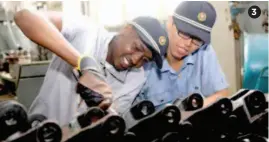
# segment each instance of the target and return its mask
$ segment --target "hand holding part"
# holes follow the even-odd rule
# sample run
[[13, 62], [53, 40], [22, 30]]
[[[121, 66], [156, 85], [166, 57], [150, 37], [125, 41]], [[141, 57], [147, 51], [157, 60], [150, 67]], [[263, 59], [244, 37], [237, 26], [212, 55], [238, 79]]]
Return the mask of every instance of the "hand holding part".
[[111, 105], [112, 101], [112, 91], [110, 87], [106, 82], [105, 77], [101, 74], [102, 70], [97, 62], [93, 57], [85, 56], [86, 57], [82, 57], [79, 61], [79, 70], [81, 71], [82, 75], [79, 80], [78, 86], [77, 87], [77, 91], [85, 101], [88, 106], [88, 107], [97, 106], [97, 105], [103, 109], [106, 110]]

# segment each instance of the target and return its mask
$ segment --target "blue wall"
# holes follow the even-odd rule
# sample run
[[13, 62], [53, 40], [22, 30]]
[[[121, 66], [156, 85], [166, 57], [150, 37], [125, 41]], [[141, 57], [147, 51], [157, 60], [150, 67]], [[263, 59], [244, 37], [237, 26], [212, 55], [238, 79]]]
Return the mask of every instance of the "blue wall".
[[243, 88], [253, 89], [257, 89], [263, 91], [264, 93], [268, 93], [268, 34], [245, 34], [244, 39], [244, 71], [243, 84]]

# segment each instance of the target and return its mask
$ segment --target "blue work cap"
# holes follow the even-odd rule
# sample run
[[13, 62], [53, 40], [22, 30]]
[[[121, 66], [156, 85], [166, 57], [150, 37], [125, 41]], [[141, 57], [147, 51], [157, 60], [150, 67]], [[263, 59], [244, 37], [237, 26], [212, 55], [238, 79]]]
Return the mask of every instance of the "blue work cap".
[[147, 46], [152, 52], [153, 58], [153, 59], [156, 63], [158, 67], [158, 68], [162, 68], [162, 55], [163, 57], [165, 53], [169, 43], [168, 38], [167, 32], [158, 20], [152, 17], [146, 16], [142, 16], [136, 18], [131, 21], [127, 22], [130, 24], [134, 27], [140, 38]]

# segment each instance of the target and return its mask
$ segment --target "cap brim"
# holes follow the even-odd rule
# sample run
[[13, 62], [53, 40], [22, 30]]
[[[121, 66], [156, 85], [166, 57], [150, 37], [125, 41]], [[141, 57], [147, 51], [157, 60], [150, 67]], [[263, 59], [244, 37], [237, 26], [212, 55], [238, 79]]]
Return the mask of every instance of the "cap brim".
[[[155, 62], [157, 66], [157, 67], [161, 69], [162, 67], [162, 58], [160, 54], [151, 46], [153, 46], [149, 39], [139, 30], [137, 28], [136, 31], [140, 38], [144, 43], [151, 51], [153, 56], [153, 61], [155, 61]], [[134, 27], [136, 28], [135, 25]]]
[[199, 38], [203, 41], [206, 43], [204, 44], [209, 44], [211, 40], [211, 37], [209, 32], [196, 27], [183, 21], [179, 20], [174, 17], [173, 18], [173, 19], [176, 25], [177, 29], [181, 31], [190, 35], [193, 35]]

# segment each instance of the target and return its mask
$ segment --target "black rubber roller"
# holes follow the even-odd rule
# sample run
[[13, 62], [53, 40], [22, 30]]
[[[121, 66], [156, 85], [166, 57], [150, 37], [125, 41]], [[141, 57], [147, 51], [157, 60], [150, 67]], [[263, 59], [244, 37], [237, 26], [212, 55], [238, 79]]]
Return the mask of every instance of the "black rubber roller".
[[253, 116], [259, 114], [264, 111], [268, 108], [266, 101], [266, 99], [265, 94], [259, 91], [255, 91], [257, 90], [254, 91], [250, 94], [244, 98], [244, 101], [248, 110], [248, 111], [252, 117]]
[[204, 104], [203, 99], [203, 97], [199, 94], [197, 93], [195, 93], [191, 95], [186, 100], [185, 110], [188, 111], [196, 110], [203, 107], [203, 102]]
[[77, 117], [77, 120], [81, 128], [83, 128], [92, 124], [92, 122], [94, 122], [100, 119], [105, 116], [105, 112], [101, 109], [98, 107], [92, 107], [90, 108], [89, 108], [87, 112]]
[[28, 118], [26, 110], [24, 106], [17, 102], [12, 100], [7, 100], [9, 101], [4, 101], [0, 102], [0, 140], [4, 140], [8, 138], [11, 135], [17, 132], [23, 132], [27, 131], [30, 127], [29, 123], [28, 122]]
[[60, 142], [62, 138], [62, 133], [61, 129], [58, 124], [51, 122], [47, 122], [49, 123], [46, 123], [39, 128], [38, 129], [37, 134], [37, 138], [39, 142]]
[[137, 120], [145, 117], [146, 116], [150, 115], [150, 114], [154, 113], [155, 109], [155, 108], [152, 102], [150, 101], [144, 100], [146, 101], [142, 101], [135, 105], [130, 109], [131, 113], [134, 118], [135, 119]]
[[213, 106], [207, 108], [209, 114], [210, 112], [211, 114], [210, 110], [211, 112], [212, 110], [212, 114], [217, 115], [228, 116], [226, 117], [230, 116], [231, 112], [232, 114], [233, 108], [231, 101], [227, 98], [223, 98], [221, 99], [215, 103], [211, 105]]
[[103, 125], [103, 129], [106, 134], [106, 136], [111, 137], [122, 137], [124, 133], [125, 129], [126, 125], [125, 127], [125, 123], [124, 121], [121, 117], [117, 116], [112, 116], [108, 118]]
[[194, 93], [189, 96], [183, 99], [177, 99], [176, 102], [175, 100], [173, 104], [180, 108], [181, 109], [183, 109], [185, 111], [191, 111], [199, 109], [203, 107], [203, 103], [204, 103], [203, 97], [199, 94], [198, 93]]
[[178, 122], [179, 122], [181, 118], [179, 109], [174, 106], [171, 106], [166, 108], [161, 112], [163, 113], [161, 113], [163, 117], [167, 120], [169, 124], [178, 124]]

